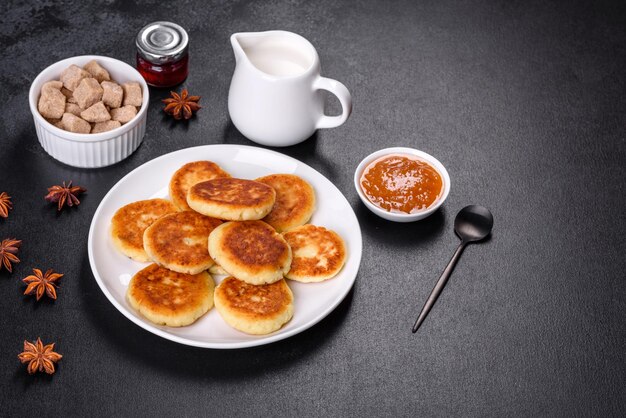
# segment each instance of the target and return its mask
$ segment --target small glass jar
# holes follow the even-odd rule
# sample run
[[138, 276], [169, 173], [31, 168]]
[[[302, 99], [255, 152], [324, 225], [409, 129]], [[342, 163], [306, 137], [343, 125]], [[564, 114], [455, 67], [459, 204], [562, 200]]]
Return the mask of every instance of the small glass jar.
[[137, 68], [148, 84], [155, 87], [172, 87], [184, 81], [188, 74], [188, 34], [181, 26], [171, 22], [160, 21], [148, 24], [140, 30], [136, 38], [137, 56]]

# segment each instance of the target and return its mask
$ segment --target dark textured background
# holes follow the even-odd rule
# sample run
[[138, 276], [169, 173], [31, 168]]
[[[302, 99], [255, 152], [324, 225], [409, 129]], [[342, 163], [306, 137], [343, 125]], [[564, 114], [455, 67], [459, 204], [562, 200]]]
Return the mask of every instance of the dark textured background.
[[[509, 416], [623, 416], [626, 410], [626, 240], [625, 190], [626, 178], [626, 7], [624, 2], [476, 1], [298, 1], [205, 2], [121, 1], [94, 4], [9, 1], [0, 6], [0, 44], [3, 50], [0, 71], [0, 190], [12, 194], [15, 207], [8, 220], [0, 221], [0, 238], [16, 236], [24, 241], [13, 275], [0, 271], [0, 416], [69, 415], [156, 415]], [[344, 82], [354, 97], [354, 113], [343, 127], [324, 131], [301, 145], [279, 150], [308, 163], [334, 182], [350, 201], [360, 220], [364, 242], [363, 262], [353, 291], [331, 315], [308, 331], [287, 340], [254, 349], [219, 351], [187, 347], [156, 337], [126, 320], [107, 300], [93, 279], [87, 258], [87, 228], [102, 197], [125, 173], [157, 156], [189, 146], [224, 143], [249, 144], [228, 121], [227, 92], [234, 65], [228, 38], [232, 32], [283, 29], [301, 33], [317, 47], [325, 75]], [[147, 22], [164, 19], [180, 23], [190, 32], [191, 75], [183, 85], [202, 97], [203, 110], [190, 123], [174, 123], [162, 115], [160, 100], [166, 92], [152, 90], [146, 138], [136, 153], [114, 167], [92, 170], [73, 169], [48, 157], [38, 143], [27, 103], [28, 86], [40, 70], [59, 59], [82, 54], [103, 54], [133, 63], [135, 33]], [[407, 225], [385, 222], [366, 211], [352, 186], [353, 171], [363, 157], [380, 148], [399, 145], [419, 148], [441, 159], [452, 177], [452, 191], [443, 209], [425, 221]], [[468, 247], [437, 305], [418, 334], [409, 332], [415, 317], [458, 242], [451, 228], [456, 211], [472, 202], [489, 206], [495, 215], [495, 230], [489, 242]], [[24, 339], [54, 341], [64, 357], [55, 376], [29, 376], [16, 358]], [[21, 279], [36, 266], [65, 272], [56, 303], [23, 297]], [[90, 189], [79, 208], [59, 214], [42, 200], [48, 186], [70, 179]], [[329, 99], [329, 109], [338, 111], [338, 103]]]

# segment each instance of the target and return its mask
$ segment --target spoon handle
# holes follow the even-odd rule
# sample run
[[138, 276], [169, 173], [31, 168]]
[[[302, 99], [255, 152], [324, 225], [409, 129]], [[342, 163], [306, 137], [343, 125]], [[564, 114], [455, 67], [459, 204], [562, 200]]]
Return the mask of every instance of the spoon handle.
[[442, 291], [452, 272], [466, 245], [466, 242], [461, 242], [450, 261], [444, 270], [423, 307], [412, 329], [413, 334], [417, 331], [423, 322]]

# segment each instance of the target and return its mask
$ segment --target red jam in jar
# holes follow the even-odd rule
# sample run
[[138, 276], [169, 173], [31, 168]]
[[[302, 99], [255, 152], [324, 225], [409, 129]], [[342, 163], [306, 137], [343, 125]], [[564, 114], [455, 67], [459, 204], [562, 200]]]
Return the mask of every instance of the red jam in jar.
[[149, 85], [156, 87], [172, 87], [184, 81], [188, 74], [188, 34], [181, 26], [171, 22], [160, 21], [151, 23], [142, 28], [136, 37], [137, 55], [137, 68]]

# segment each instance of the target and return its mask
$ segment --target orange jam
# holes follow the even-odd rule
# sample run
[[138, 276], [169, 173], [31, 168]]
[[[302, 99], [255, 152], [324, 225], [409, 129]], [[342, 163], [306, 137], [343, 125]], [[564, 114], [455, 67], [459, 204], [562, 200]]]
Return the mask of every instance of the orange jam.
[[365, 195], [374, 205], [391, 212], [415, 213], [431, 206], [440, 196], [443, 190], [443, 180], [439, 172], [431, 165], [415, 156], [399, 154], [391, 154], [379, 158], [367, 165], [360, 179], [360, 185]]

